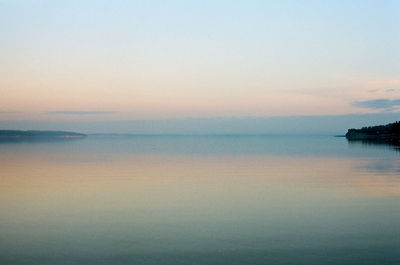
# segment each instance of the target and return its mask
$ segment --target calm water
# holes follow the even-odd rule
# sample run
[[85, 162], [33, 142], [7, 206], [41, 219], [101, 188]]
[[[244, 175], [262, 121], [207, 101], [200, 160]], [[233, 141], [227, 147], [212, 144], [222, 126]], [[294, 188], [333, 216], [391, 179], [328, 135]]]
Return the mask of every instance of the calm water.
[[49, 264], [162, 264], [197, 264], [201, 265], [214, 264], [319, 264], [400, 264], [400, 153], [392, 147], [383, 145], [350, 144], [345, 139], [326, 136], [305, 137], [257, 136], [140, 136], [123, 139], [109, 139], [89, 138], [81, 141], [48, 143], [0, 143], [0, 264], [10, 265]]

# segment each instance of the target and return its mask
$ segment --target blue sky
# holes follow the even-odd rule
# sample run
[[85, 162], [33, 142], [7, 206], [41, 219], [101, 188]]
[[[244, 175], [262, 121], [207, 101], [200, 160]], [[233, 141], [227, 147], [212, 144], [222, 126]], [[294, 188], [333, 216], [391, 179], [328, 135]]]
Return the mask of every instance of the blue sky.
[[0, 1], [0, 121], [27, 121], [68, 123], [79, 122], [102, 122], [134, 120], [159, 120], [216, 118], [266, 118], [273, 117], [366, 115], [399, 111], [400, 87], [400, 1], [394, 1], [45, 1]]

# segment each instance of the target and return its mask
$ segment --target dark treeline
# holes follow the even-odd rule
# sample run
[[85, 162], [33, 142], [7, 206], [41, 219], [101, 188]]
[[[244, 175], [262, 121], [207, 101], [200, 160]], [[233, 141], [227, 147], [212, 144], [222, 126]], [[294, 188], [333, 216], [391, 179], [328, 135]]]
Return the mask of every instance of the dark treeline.
[[388, 134], [396, 133], [400, 133], [400, 122], [398, 121], [396, 121], [396, 122], [385, 125], [373, 126], [363, 127], [360, 129], [351, 129], [348, 131], [355, 131], [363, 133], [372, 134], [385, 134], [390, 133]]
[[352, 140], [363, 140], [382, 141], [397, 145], [400, 144], [400, 122], [396, 120], [396, 122], [385, 125], [363, 127], [360, 129], [349, 129], [346, 135], [347, 139]]

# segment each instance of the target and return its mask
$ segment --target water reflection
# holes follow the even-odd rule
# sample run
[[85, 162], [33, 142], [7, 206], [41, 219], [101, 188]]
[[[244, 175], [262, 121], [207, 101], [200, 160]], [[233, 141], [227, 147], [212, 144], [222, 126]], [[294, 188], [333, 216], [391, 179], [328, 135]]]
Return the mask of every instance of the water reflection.
[[361, 146], [361, 147], [370, 148], [383, 148], [399, 152], [400, 151], [399, 146], [400, 145], [395, 144], [392, 142], [388, 142], [384, 140], [347, 140], [350, 146], [351, 145], [356, 146], [357, 148]]
[[[278, 138], [272, 143], [263, 138], [251, 139], [200, 139], [201, 146], [196, 146], [196, 139], [157, 139], [140, 141], [83, 141], [81, 145], [61, 144], [41, 144], [9, 145], [0, 150], [1, 169], [0, 174], [0, 199], [2, 206], [0, 210], [0, 260], [2, 264], [396, 264], [400, 250], [399, 207], [400, 183], [397, 153], [386, 149], [365, 149], [361, 152], [348, 148], [347, 143], [329, 139], [298, 139], [298, 144], [292, 139]], [[262, 148], [249, 151], [247, 144], [256, 145], [257, 141]], [[321, 155], [329, 146], [331, 151]], [[292, 155], [287, 151], [297, 149]]]

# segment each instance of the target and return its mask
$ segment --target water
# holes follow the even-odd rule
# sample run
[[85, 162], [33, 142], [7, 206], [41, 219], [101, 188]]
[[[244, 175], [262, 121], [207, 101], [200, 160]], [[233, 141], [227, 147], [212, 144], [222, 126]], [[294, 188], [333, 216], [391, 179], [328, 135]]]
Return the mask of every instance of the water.
[[138, 136], [119, 139], [93, 137], [77, 141], [44, 143], [0, 143], [0, 264], [13, 265], [46, 264], [205, 264], [380, 264], [400, 264], [400, 153], [392, 146], [349, 143], [344, 139], [327, 136], [227, 136]]

